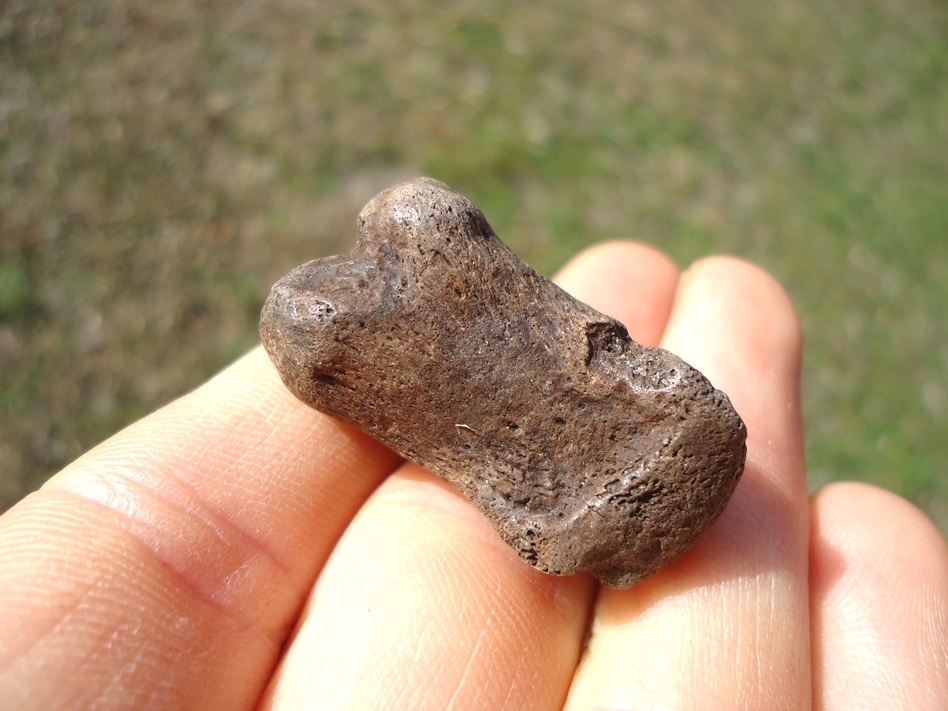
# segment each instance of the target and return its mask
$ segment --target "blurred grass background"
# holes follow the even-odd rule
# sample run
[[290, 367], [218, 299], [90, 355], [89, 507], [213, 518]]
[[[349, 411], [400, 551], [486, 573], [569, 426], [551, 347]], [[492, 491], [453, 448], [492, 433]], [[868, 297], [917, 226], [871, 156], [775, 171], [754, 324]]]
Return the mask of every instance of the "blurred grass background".
[[516, 252], [547, 275], [583, 246], [605, 238], [632, 237], [656, 245], [684, 264], [709, 253], [730, 252], [762, 264], [787, 286], [801, 313], [806, 339], [804, 394], [809, 468], [814, 487], [831, 479], [862, 479], [912, 498], [948, 531], [948, 325], [948, 4], [932, 0], [662, 2], [573, 2], [267, 0], [255, 2], [107, 0], [8, 0], [0, 3], [0, 511], [37, 486], [53, 471], [124, 425], [195, 385], [255, 344], [258, 310], [272, 281], [297, 263], [351, 247], [358, 208], [379, 189], [421, 173], [442, 179], [473, 199]]

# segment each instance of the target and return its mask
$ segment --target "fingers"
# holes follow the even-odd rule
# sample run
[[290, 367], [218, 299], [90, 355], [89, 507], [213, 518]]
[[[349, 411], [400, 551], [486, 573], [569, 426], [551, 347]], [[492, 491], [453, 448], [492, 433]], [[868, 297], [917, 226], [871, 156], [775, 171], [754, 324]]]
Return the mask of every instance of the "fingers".
[[69, 698], [80, 708], [113, 698], [132, 706], [240, 708], [255, 703], [308, 589], [342, 530], [374, 487], [397, 465], [397, 459], [382, 447], [300, 404], [285, 390], [261, 348], [256, 350], [201, 388], [133, 426], [86, 455], [0, 519], [0, 606], [18, 613], [0, 617], [0, 684], [16, 708], [51, 708]]
[[835, 484], [814, 494], [812, 508], [811, 561], [812, 634], [814, 651], [814, 708], [826, 710], [859, 708], [914, 709], [943, 709], [948, 695], [948, 547], [940, 533], [917, 509], [895, 495], [862, 484]]
[[585, 577], [551, 578], [525, 565], [492, 529], [483, 516], [453, 489], [414, 465], [406, 465], [382, 485], [351, 524], [320, 578], [292, 644], [267, 695], [264, 708], [304, 709], [307, 699], [319, 699], [319, 708], [349, 709], [385, 708], [557, 708], [562, 702], [567, 682], [577, 661], [592, 584]]
[[556, 280], [564, 289], [600, 311], [618, 320], [626, 326], [632, 338], [644, 345], [658, 345], [670, 314], [679, 275], [677, 266], [664, 254], [648, 246], [629, 242], [610, 242], [594, 246], [580, 254], [562, 269]]
[[760, 270], [734, 259], [716, 258], [697, 263], [681, 279], [662, 345], [683, 357], [729, 395], [748, 427], [748, 453], [745, 474], [724, 514], [687, 554], [662, 572], [627, 591], [603, 590], [598, 600], [589, 647], [570, 692], [568, 708], [614, 707], [724, 708], [797, 708], [809, 701], [809, 663], [807, 617], [806, 497], [798, 391], [801, 334], [791, 304], [778, 284]]
[[[407, 465], [390, 477], [373, 495], [347, 530], [318, 581], [295, 636], [266, 698], [267, 708], [299, 708], [314, 698], [325, 708], [561, 708], [582, 647], [594, 586], [589, 576], [552, 577], [525, 566], [477, 510], [450, 487], [418, 467]], [[647, 248], [619, 244], [587, 251], [565, 268], [562, 284], [580, 298], [592, 300], [597, 307], [629, 314], [631, 331], [659, 334], [678, 275], [666, 258]], [[616, 282], [608, 291], [596, 291], [601, 277]], [[634, 306], [640, 298], [655, 304], [648, 312]]]

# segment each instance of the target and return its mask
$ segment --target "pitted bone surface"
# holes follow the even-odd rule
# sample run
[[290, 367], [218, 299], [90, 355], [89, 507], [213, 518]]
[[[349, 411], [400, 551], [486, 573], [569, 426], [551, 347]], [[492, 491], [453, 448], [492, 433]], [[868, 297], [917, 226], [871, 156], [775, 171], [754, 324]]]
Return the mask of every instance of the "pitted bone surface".
[[625, 588], [661, 568], [683, 553], [723, 510], [744, 469], [746, 429], [727, 398], [700, 373], [667, 350], [637, 345], [618, 322], [578, 301], [525, 265], [499, 240], [475, 205], [443, 184], [425, 177], [387, 190], [370, 201], [359, 217], [361, 237], [353, 253], [308, 262], [287, 274], [273, 288], [260, 317], [263, 342], [287, 387], [304, 402], [360, 429], [454, 484], [485, 514], [504, 539], [527, 562], [553, 575], [588, 570], [607, 585]]

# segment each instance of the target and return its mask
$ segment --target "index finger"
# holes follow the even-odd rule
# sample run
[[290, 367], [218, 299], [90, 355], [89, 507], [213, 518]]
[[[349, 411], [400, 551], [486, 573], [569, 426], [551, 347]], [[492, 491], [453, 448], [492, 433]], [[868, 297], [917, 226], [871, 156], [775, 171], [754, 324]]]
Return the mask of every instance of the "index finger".
[[18, 613], [0, 618], [0, 689], [16, 708], [52, 708], [69, 700], [81, 706], [107, 698], [135, 708], [144, 705], [234, 708], [254, 705], [306, 594], [339, 535], [370, 492], [397, 465], [397, 458], [381, 445], [298, 402], [285, 388], [260, 347], [197, 390], [121, 432], [81, 458], [0, 519], [0, 606]]

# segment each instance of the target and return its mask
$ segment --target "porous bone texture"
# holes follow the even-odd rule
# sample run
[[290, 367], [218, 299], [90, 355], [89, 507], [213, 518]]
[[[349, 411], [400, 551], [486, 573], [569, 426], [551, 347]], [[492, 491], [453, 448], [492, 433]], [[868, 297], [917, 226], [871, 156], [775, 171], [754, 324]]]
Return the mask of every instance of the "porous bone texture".
[[715, 389], [701, 373], [668, 351], [635, 343], [622, 325], [572, 297], [523, 263], [497, 237], [474, 204], [442, 183], [424, 178], [393, 187], [374, 198], [359, 215], [360, 239], [353, 253], [311, 261], [290, 272], [274, 286], [260, 318], [263, 342], [287, 387], [304, 402], [365, 432], [452, 483], [480, 510], [525, 562], [557, 576], [587, 570], [609, 586], [626, 587], [655, 572], [684, 552], [721, 513], [744, 470], [746, 428], [725, 394]]

